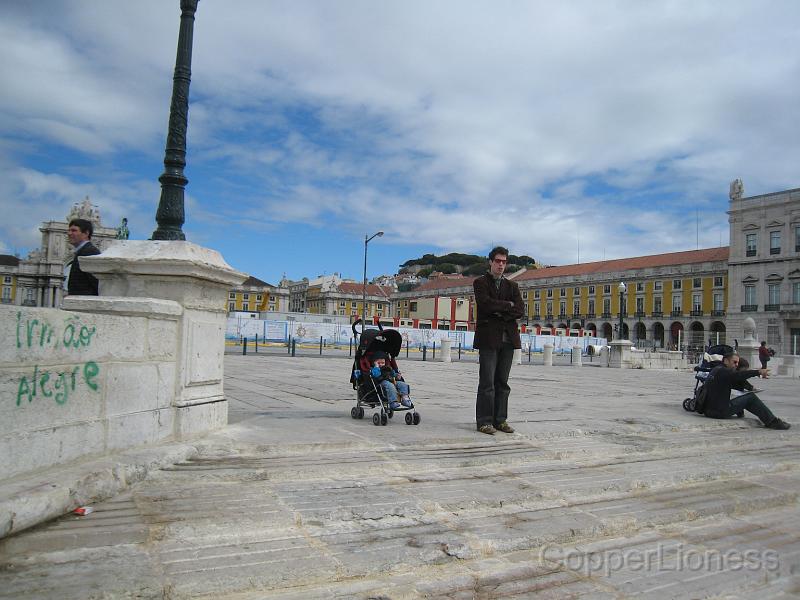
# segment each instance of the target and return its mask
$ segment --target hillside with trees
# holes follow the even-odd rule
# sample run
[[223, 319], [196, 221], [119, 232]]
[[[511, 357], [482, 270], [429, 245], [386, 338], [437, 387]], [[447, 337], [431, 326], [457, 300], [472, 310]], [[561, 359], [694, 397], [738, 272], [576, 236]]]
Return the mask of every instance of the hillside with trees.
[[[483, 274], [487, 269], [487, 257], [460, 253], [450, 253], [442, 256], [426, 254], [419, 258], [411, 259], [400, 265], [400, 273], [409, 272], [415, 272], [422, 277], [426, 277], [436, 270], [446, 274], [459, 273], [466, 276]], [[510, 273], [525, 268], [537, 268], [536, 262], [532, 257], [525, 255], [509, 255], [509, 260], [506, 271]]]

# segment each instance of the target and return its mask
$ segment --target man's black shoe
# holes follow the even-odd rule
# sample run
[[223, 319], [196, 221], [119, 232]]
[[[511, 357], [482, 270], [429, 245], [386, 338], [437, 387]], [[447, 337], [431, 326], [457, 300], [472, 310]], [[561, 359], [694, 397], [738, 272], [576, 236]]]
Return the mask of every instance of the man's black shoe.
[[788, 430], [791, 426], [790, 424], [776, 417], [767, 427], [771, 429], [780, 430]]

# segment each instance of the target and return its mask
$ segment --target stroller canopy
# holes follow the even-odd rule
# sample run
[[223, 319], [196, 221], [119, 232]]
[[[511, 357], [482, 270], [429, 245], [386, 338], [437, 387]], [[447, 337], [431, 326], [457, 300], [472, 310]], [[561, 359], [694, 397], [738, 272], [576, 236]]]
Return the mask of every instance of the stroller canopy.
[[359, 344], [359, 353], [363, 355], [370, 352], [383, 351], [389, 354], [394, 358], [398, 355], [402, 347], [403, 340], [401, 335], [398, 331], [391, 329], [378, 330], [376, 329], [367, 329], [361, 334]]

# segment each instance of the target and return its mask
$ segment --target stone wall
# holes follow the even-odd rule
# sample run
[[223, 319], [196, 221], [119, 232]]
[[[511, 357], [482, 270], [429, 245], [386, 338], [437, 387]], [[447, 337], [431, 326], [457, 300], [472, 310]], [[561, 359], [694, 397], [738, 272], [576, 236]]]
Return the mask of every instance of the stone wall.
[[688, 360], [683, 356], [682, 352], [676, 351], [654, 351], [630, 350], [629, 368], [643, 369], [685, 369], [689, 368]]
[[178, 321], [184, 309], [176, 301], [130, 298], [117, 301], [117, 310], [123, 314], [95, 314], [46, 308], [0, 306], [0, 452], [4, 458], [0, 465], [0, 480], [94, 455], [157, 442], [174, 437], [175, 398], [178, 351]]

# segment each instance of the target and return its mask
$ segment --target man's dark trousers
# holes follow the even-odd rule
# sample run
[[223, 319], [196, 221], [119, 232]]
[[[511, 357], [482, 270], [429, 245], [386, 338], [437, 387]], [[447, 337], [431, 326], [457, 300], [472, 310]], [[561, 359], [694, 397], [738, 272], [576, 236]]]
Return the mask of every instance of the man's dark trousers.
[[510, 388], [508, 381], [514, 354], [514, 346], [510, 343], [503, 343], [499, 349], [483, 348], [479, 350], [479, 382], [476, 406], [476, 421], [478, 429], [484, 425], [497, 425], [507, 420], [507, 411]]
[[707, 417], [716, 418], [727, 418], [745, 410], [755, 415], [761, 420], [764, 425], [769, 425], [775, 418], [774, 414], [763, 403], [754, 392], [749, 392], [739, 396], [731, 398], [730, 403], [724, 412], [720, 413], [708, 412], [705, 413]]

